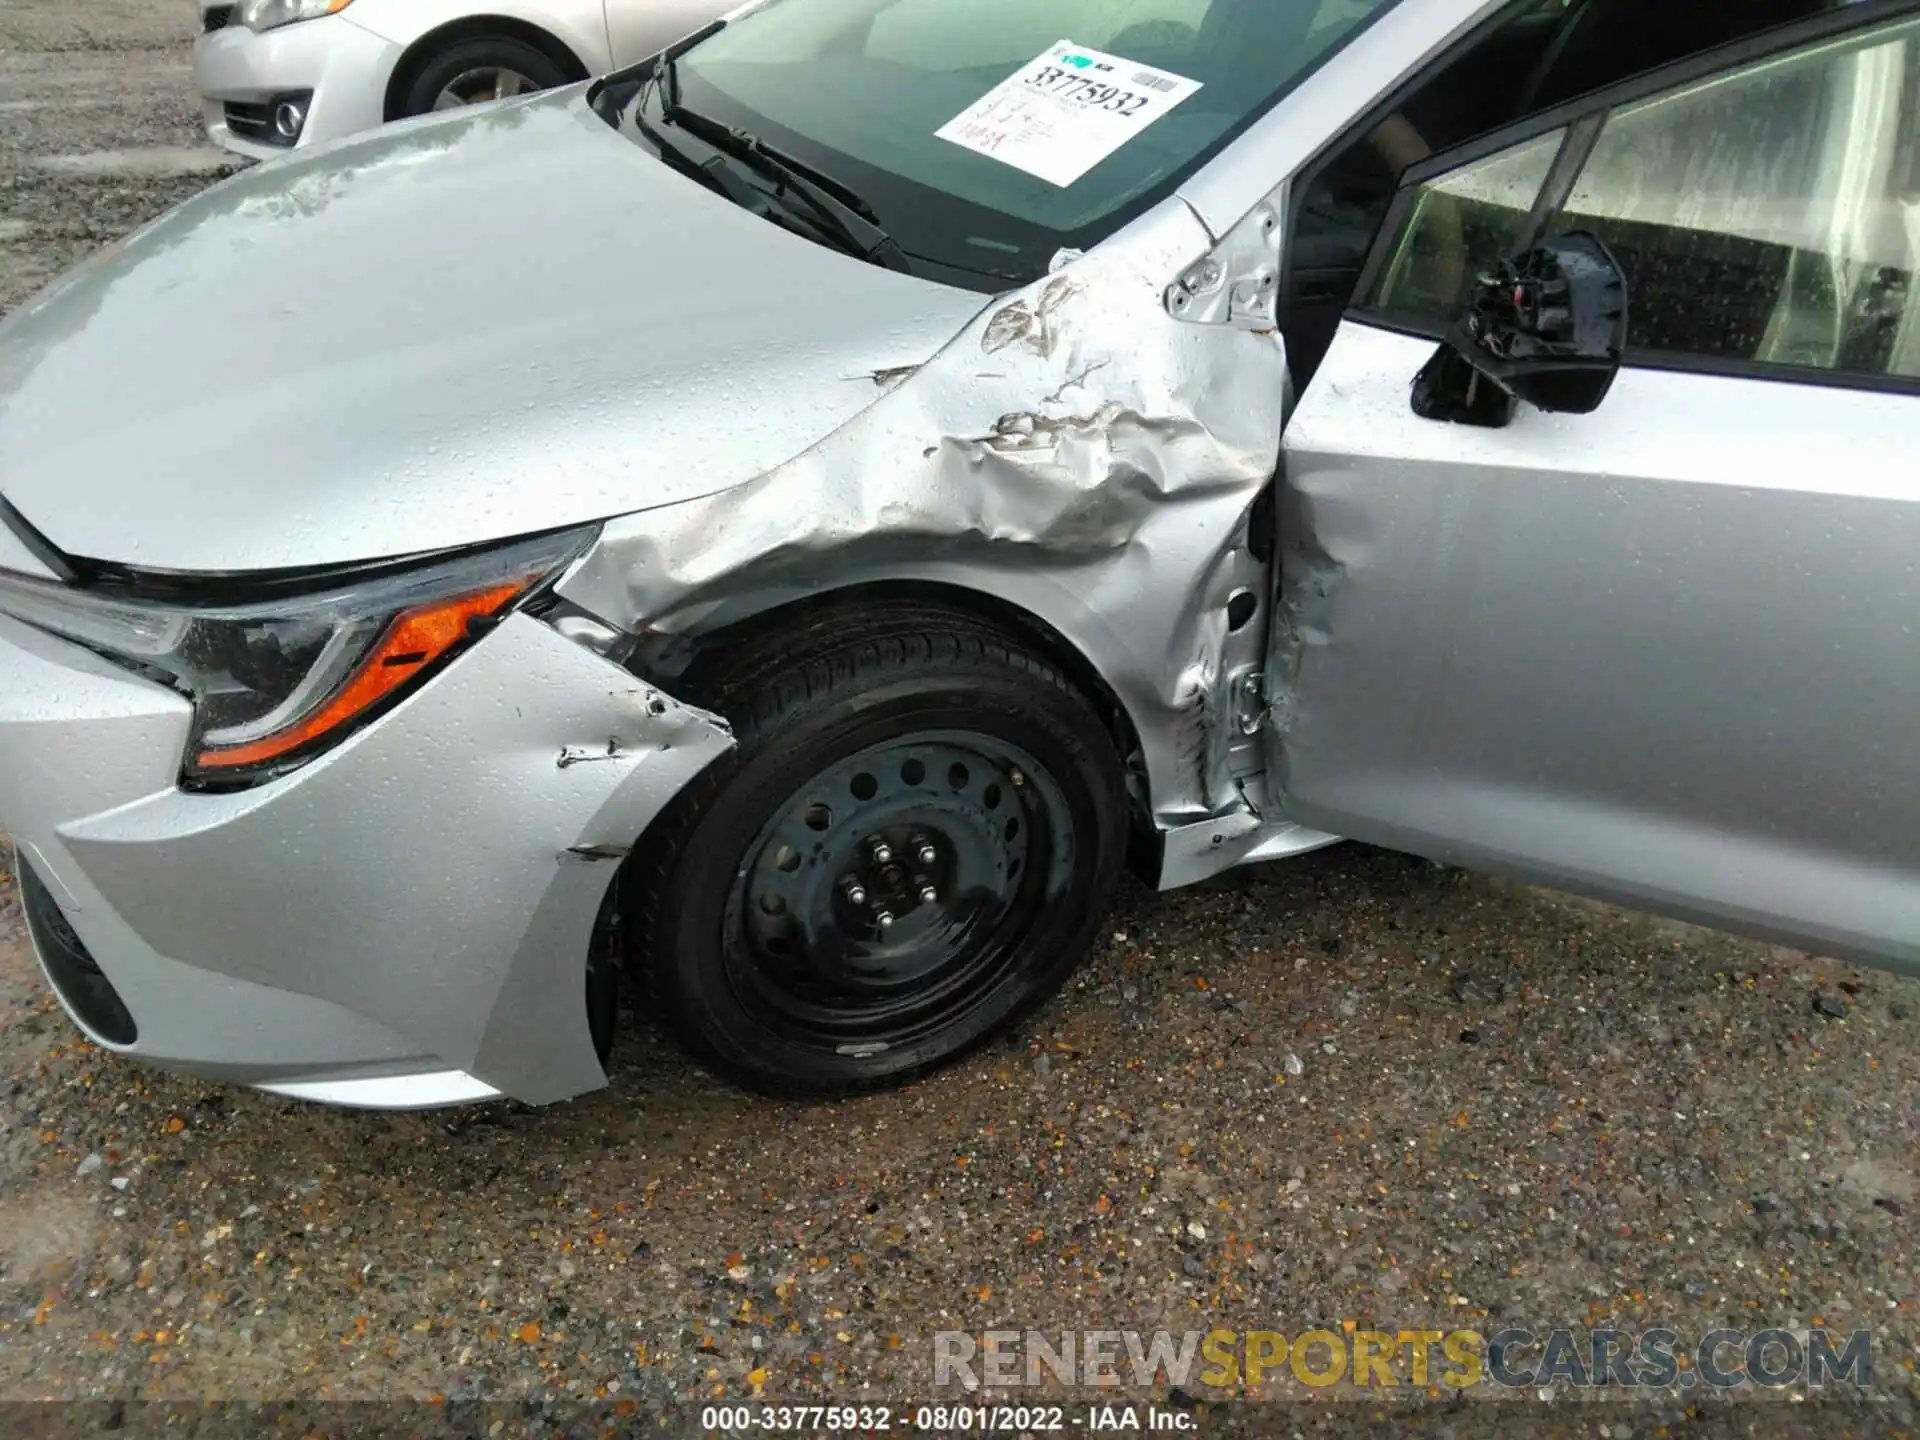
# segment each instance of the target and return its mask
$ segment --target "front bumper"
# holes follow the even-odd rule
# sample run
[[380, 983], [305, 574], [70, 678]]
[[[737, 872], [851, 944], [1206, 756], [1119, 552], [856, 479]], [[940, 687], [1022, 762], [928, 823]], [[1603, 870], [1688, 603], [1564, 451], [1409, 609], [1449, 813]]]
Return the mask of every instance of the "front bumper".
[[[403, 48], [362, 28], [341, 14], [293, 23], [261, 34], [238, 24], [203, 32], [195, 44], [194, 72], [207, 132], [214, 143], [234, 152], [262, 160], [376, 127], [384, 122], [386, 90]], [[259, 121], [269, 118], [278, 98], [308, 94], [306, 117], [295, 145], [279, 144], [260, 137]]]
[[[0, 820], [86, 954], [123, 1004], [136, 1035], [122, 1044], [83, 1017], [93, 1010], [68, 980], [62, 1003], [91, 1037], [109, 1049], [170, 1067], [331, 1103], [407, 1108], [503, 1095], [544, 1104], [604, 1085], [584, 1009], [585, 965], [594, 924], [619, 857], [675, 794], [733, 742], [721, 721], [678, 703], [530, 617], [516, 614], [394, 710], [300, 770], [259, 788], [223, 795], [182, 792], [175, 784], [192, 716], [184, 698], [0, 615]], [[56, 991], [64, 974], [48, 928], [29, 927]]]

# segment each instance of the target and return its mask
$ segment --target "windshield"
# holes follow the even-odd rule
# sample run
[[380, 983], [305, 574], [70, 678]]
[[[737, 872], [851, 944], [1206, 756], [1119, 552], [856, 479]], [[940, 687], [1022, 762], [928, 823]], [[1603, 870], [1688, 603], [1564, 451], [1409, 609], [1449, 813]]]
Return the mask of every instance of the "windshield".
[[1088, 247], [1162, 195], [1394, 0], [768, 0], [686, 53], [678, 62], [679, 93], [687, 109], [775, 144], [858, 195], [907, 254], [941, 267], [1024, 282], [1045, 271], [1058, 249]]

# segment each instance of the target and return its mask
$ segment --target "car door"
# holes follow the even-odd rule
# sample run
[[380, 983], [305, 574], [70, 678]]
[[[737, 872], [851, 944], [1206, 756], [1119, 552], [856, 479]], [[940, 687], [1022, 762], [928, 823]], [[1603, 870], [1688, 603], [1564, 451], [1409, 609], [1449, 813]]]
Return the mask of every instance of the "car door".
[[[1920, 252], [1920, 24], [1911, 5], [1866, 4], [1653, 74], [1409, 171], [1349, 310], [1285, 430], [1277, 610], [1268, 675], [1271, 770], [1290, 818], [1302, 824], [1861, 960], [1917, 970], [1920, 966]], [[1472, 276], [1540, 236], [1578, 230], [1605, 240], [1627, 278], [1627, 350], [1611, 390], [1591, 414], [1548, 413], [1523, 403], [1501, 427], [1420, 418], [1409, 385], [1456, 321]]]

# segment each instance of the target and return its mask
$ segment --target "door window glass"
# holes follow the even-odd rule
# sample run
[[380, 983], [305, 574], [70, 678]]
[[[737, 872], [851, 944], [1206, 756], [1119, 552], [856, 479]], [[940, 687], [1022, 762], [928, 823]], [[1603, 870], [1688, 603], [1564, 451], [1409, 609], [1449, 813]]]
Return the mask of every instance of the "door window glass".
[[1374, 309], [1384, 317], [1419, 327], [1438, 321], [1444, 327], [1458, 314], [1469, 283], [1477, 273], [1511, 254], [1518, 246], [1527, 219], [1564, 137], [1564, 131], [1554, 131], [1446, 174], [1420, 187], [1397, 245], [1377, 284]]
[[[1821, 42], [1611, 112], [1550, 231], [1591, 230], [1612, 249], [1628, 280], [1628, 348], [1633, 353], [1811, 368], [1865, 376], [1920, 376], [1920, 65], [1920, 21], [1910, 21]], [[1366, 304], [1384, 319], [1438, 335], [1457, 318], [1472, 276], [1512, 251], [1562, 136], [1557, 131], [1460, 167], [1420, 187]]]
[[1282, 321], [1296, 384], [1303, 385], [1329, 344], [1406, 168], [1579, 95], [1778, 25], [1835, 9], [1848, 0], [1514, 0], [1499, 23], [1465, 44], [1433, 76], [1402, 97], [1393, 113], [1333, 153], [1299, 191], [1291, 250], [1292, 268]]
[[1920, 247], [1920, 186], [1915, 164], [1920, 108], [1920, 23], [1909, 23], [1793, 53], [1614, 113], [1609, 119], [1554, 228], [1592, 230], [1612, 248], [1629, 280], [1629, 343], [1632, 349], [1881, 375], [1920, 376], [1920, 310], [1913, 284]]

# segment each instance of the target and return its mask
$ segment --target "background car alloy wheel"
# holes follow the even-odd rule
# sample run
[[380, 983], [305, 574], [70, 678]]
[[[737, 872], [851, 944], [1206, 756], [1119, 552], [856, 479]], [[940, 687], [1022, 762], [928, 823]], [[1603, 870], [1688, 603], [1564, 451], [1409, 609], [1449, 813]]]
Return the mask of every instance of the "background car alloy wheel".
[[681, 1037], [700, 1054], [749, 1087], [776, 1094], [833, 1095], [899, 1082], [958, 1057], [1044, 1002], [1079, 962], [1111, 902], [1125, 850], [1125, 804], [1119, 757], [1099, 713], [1047, 659], [963, 611], [885, 604], [782, 628], [721, 652], [716, 663], [677, 682], [683, 694], [732, 718], [739, 747], [704, 774], [642, 851], [631, 953]]
[[403, 118], [535, 92], [567, 83], [575, 77], [559, 60], [523, 40], [502, 36], [479, 36], [458, 41], [430, 55], [413, 67], [406, 81], [395, 118]]
[[479, 67], [461, 73], [445, 85], [434, 99], [431, 110], [438, 111], [486, 101], [508, 98], [543, 88], [526, 76], [506, 67]]

